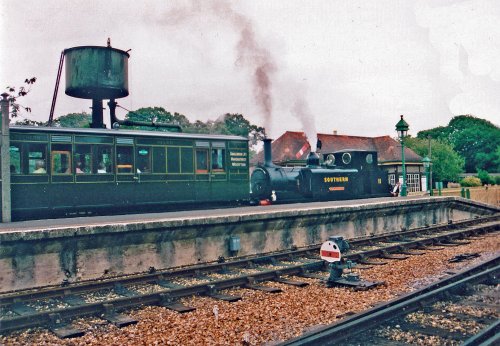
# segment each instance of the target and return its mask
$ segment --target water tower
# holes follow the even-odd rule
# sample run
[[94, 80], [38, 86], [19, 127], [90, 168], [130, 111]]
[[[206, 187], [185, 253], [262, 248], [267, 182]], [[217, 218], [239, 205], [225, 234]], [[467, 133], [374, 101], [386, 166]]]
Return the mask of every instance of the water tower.
[[103, 108], [102, 101], [106, 99], [110, 99], [109, 106], [113, 117], [116, 104], [115, 99], [125, 97], [129, 95], [128, 84], [128, 61], [129, 55], [127, 52], [117, 49], [111, 47], [108, 40], [108, 47], [96, 46], [83, 46], [70, 48], [64, 50], [62, 60], [66, 60], [65, 72], [66, 82], [65, 93], [70, 96], [78, 98], [88, 99], [92, 99], [92, 122], [89, 127], [96, 128], [101, 128], [105, 127], [103, 120]]

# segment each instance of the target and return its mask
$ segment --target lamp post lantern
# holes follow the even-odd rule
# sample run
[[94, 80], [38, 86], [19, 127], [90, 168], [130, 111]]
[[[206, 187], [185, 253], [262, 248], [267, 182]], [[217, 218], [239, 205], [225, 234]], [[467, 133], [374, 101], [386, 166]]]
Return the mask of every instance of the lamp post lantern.
[[427, 190], [429, 191], [429, 195], [432, 196], [433, 195], [432, 190], [432, 186], [430, 180], [430, 170], [431, 164], [432, 162], [430, 158], [426, 156], [422, 159], [423, 165], [425, 169], [426, 180]]
[[405, 162], [404, 145], [404, 139], [407, 135], [409, 128], [409, 126], [407, 122], [403, 119], [403, 115], [399, 116], [401, 117], [400, 121], [396, 124], [396, 130], [398, 133], [398, 137], [400, 138], [402, 151], [402, 169], [403, 181], [401, 189], [401, 196], [407, 196], [406, 172]]

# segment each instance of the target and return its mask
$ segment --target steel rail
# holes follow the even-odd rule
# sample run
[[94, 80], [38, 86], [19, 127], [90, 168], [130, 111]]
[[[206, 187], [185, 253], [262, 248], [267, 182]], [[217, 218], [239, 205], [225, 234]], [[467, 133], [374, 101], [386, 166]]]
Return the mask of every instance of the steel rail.
[[167, 304], [173, 299], [177, 299], [181, 297], [196, 295], [207, 295], [211, 292], [226, 289], [247, 285], [254, 281], [258, 282], [275, 280], [281, 275], [296, 275], [306, 271], [311, 271], [320, 270], [324, 265], [324, 261], [319, 260], [314, 262], [273, 270], [254, 273], [234, 278], [212, 281], [208, 283], [199, 284], [191, 286], [169, 289], [165, 289], [154, 293], [140, 294], [130, 297], [122, 297], [101, 302], [90, 303], [26, 315], [18, 316], [11, 318], [7, 318], [0, 320], [0, 333], [4, 333], [11, 330], [20, 329], [37, 326], [47, 326], [50, 321], [50, 315], [55, 314], [59, 314], [62, 319], [66, 320], [78, 317], [96, 315], [106, 312], [105, 304], [112, 304], [117, 311], [128, 309], [144, 305], [150, 305]]
[[[408, 314], [421, 308], [424, 301], [427, 304], [440, 298], [447, 292], [468, 285], [477, 284], [489, 280], [493, 277], [497, 277], [500, 273], [500, 255], [496, 258], [460, 272], [422, 289], [403, 296], [389, 302], [348, 318], [338, 323], [333, 324], [303, 335], [278, 344], [279, 346], [320, 345], [335, 345], [342, 344], [346, 339], [367, 331], [389, 320], [399, 316]], [[486, 337], [490, 337], [490, 332]]]
[[[99, 315], [107, 310], [106, 305], [112, 305], [115, 310], [119, 311], [143, 305], [150, 305], [165, 304], [170, 301], [183, 297], [198, 294], [210, 294], [211, 292], [246, 285], [252, 282], [271, 281], [282, 275], [300, 275], [307, 271], [315, 271], [327, 269], [323, 260], [311, 260], [311, 262], [248, 274], [233, 278], [220, 280], [216, 280], [201, 284], [178, 288], [168, 288], [152, 293], [142, 294], [138, 293], [130, 297], [122, 297], [95, 303], [88, 303], [57, 309], [4, 318], [0, 319], [0, 334], [13, 330], [37, 326], [47, 326], [51, 319], [51, 315], [56, 315], [61, 319], [66, 320], [81, 316]], [[17, 301], [39, 300], [53, 297], [60, 298], [67, 296], [103, 290], [113, 290], [117, 283], [123, 285], [155, 283], [165, 279], [183, 277], [195, 277], [203, 268], [203, 273], [208, 272], [207, 268], [211, 268], [212, 272], [221, 269], [225, 266], [235, 269], [253, 263], [272, 263], [273, 260], [288, 259], [292, 256], [303, 255], [316, 250], [312, 248], [301, 251], [297, 250], [286, 253], [280, 253], [273, 256], [268, 256], [239, 260], [233, 263], [211, 264], [207, 267], [185, 268], [178, 271], [162, 273], [155, 273], [129, 278], [121, 278], [112, 281], [94, 282], [74, 287], [59, 287], [52, 291], [44, 291], [39, 294], [32, 292], [22, 295], [8, 295], [0, 299], [0, 306], [6, 307]], [[466, 235], [482, 233], [498, 229], [499, 223], [479, 226], [464, 230], [434, 236], [430, 239], [421, 239], [371, 250], [345, 256], [348, 259], [354, 260], [364, 257], [378, 257], [385, 251], [389, 253], [396, 253], [401, 251], [401, 247], [414, 248], [434, 244], [450, 238], [462, 237]]]
[[480, 345], [484, 346], [489, 345], [500, 345], [500, 320], [497, 321], [481, 331], [481, 332], [465, 341], [461, 346], [471, 346]]
[[[142, 283], [153, 282], [158, 280], [176, 277], [195, 277], [198, 272], [211, 273], [231, 269], [246, 268], [253, 264], [264, 263], [272, 263], [272, 261], [289, 260], [298, 257], [302, 257], [308, 254], [314, 255], [319, 249], [321, 245], [316, 244], [309, 247], [257, 256], [250, 256], [221, 263], [209, 263], [166, 270], [160, 270], [149, 273], [139, 273], [134, 275], [120, 276], [109, 278], [105, 278], [54, 287], [54, 286], [11, 292], [0, 294], [0, 307], [11, 304], [16, 300], [31, 300], [58, 297], [64, 295], [77, 294], [94, 290], [107, 289], [112, 289], [116, 283], [127, 285]], [[393, 246], [388, 246], [378, 249], [346, 254], [346, 259], [357, 260], [366, 257], [377, 257], [384, 251], [391, 253], [400, 253], [403, 246], [412, 249], [431, 244], [449, 237], [454, 239], [473, 234], [484, 232], [484, 228], [481, 226], [467, 230], [463, 230], [443, 235], [437, 239], [436, 232], [443, 232], [451, 228], [468, 227], [483, 222], [495, 221], [500, 218], [500, 215], [461, 221], [451, 224], [441, 224], [429, 227], [420, 228], [399, 232], [384, 234], [368, 238], [357, 238], [349, 241], [352, 246], [359, 247], [393, 239], [417, 237], [433, 234], [431, 238], [412, 241], [403, 239]], [[499, 224], [489, 226], [499, 228]]]
[[482, 226], [478, 226], [474, 228], [438, 235], [425, 239], [419, 239], [411, 241], [405, 241], [391, 246], [387, 246], [383, 248], [364, 251], [362, 252], [349, 254], [345, 256], [352, 260], [359, 260], [365, 257], [376, 257], [383, 256], [385, 251], [390, 254], [400, 253], [404, 252], [404, 248], [411, 249], [421, 249], [425, 250], [425, 246], [438, 245], [446, 245], [457, 239], [463, 240], [468, 236], [477, 234], [483, 232], [495, 231], [500, 229], [500, 223]]

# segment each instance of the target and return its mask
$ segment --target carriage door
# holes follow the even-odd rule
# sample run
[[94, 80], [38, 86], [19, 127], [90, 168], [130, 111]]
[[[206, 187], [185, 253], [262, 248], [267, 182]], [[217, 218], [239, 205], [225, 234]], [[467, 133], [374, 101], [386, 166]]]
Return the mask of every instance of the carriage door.
[[196, 186], [196, 199], [200, 201], [208, 201], [227, 200], [227, 191], [225, 191], [227, 178], [226, 173], [226, 153], [225, 142], [213, 142], [197, 141], [195, 149], [195, 164]]
[[[51, 208], [65, 208], [74, 206], [74, 181], [72, 163], [72, 147], [71, 143], [53, 143], [56, 141], [64, 141], [71, 142], [71, 136], [60, 136], [52, 135], [52, 139], [50, 155], [50, 165], [49, 165], [51, 180], [51, 187], [49, 200]], [[34, 166], [37, 167], [37, 162]]]
[[210, 143], [207, 141], [196, 141], [195, 146], [195, 192], [196, 200], [201, 201], [205, 201], [210, 199], [211, 193], [211, 177], [209, 157], [210, 147]]
[[227, 200], [230, 194], [227, 190], [227, 181], [226, 158], [226, 149], [225, 142], [211, 142], [210, 159], [211, 200]]
[[134, 147], [131, 145], [121, 145], [128, 142], [125, 140], [129, 140], [132, 145], [134, 139], [122, 138], [117, 138], [116, 153], [116, 197], [116, 205], [128, 207], [137, 204], [137, 197], [136, 195], [138, 187], [139, 179], [138, 173], [134, 167]]
[[155, 191], [151, 189], [151, 181], [155, 178], [152, 175], [152, 147], [148, 146], [135, 146], [135, 168], [136, 188], [135, 195], [136, 199], [136, 203], [140, 204], [147, 203], [158, 202], [158, 195]]

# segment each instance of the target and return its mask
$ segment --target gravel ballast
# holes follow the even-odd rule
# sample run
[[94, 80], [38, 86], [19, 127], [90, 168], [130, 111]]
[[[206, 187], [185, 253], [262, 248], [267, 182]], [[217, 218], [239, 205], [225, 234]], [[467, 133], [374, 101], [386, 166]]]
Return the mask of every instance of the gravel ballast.
[[[484, 239], [474, 240], [471, 244], [451, 247], [436, 251], [427, 251], [424, 255], [412, 256], [404, 260], [393, 260], [387, 265], [357, 271], [364, 280], [385, 281], [386, 284], [371, 290], [358, 292], [343, 288], [327, 288], [316, 280], [295, 277], [291, 279], [309, 282], [309, 286], [302, 288], [273, 282], [265, 283], [265, 285], [282, 288], [282, 293], [273, 294], [245, 289], [234, 289], [223, 292], [232, 295], [241, 295], [243, 300], [233, 303], [225, 302], [206, 297], [193, 297], [182, 299], [182, 303], [197, 308], [192, 312], [180, 314], [162, 307], [151, 306], [126, 313], [139, 320], [138, 324], [120, 329], [98, 318], [76, 320], [73, 325], [85, 331], [85, 335], [79, 338], [62, 340], [49, 331], [42, 329], [27, 330], [0, 337], [0, 345], [195, 345], [254, 345], [271, 344], [294, 337], [325, 324], [337, 321], [351, 314], [365, 310], [380, 302], [392, 299], [399, 295], [415, 290], [438, 280], [449, 274], [494, 257], [500, 252], [500, 244], [498, 235], [488, 235]], [[453, 264], [448, 262], [453, 257], [464, 253], [479, 253], [481, 257]]]

